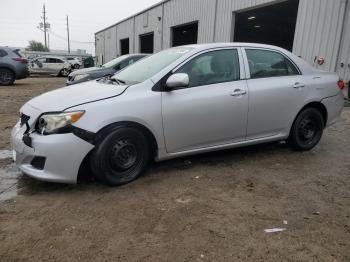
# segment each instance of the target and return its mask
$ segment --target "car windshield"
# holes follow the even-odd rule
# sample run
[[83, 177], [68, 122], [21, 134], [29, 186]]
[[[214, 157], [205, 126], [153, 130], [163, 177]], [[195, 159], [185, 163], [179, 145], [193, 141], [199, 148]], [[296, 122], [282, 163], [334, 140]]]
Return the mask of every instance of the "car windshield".
[[181, 48], [174, 48], [162, 51], [158, 53], [143, 59], [121, 71], [113, 76], [112, 79], [116, 79], [126, 83], [140, 83], [150, 78], [163, 69], [193, 49], [188, 47], [183, 47]]
[[113, 67], [124, 60], [128, 57], [128, 55], [124, 55], [112, 60], [109, 62], [103, 65], [101, 66], [105, 68]]

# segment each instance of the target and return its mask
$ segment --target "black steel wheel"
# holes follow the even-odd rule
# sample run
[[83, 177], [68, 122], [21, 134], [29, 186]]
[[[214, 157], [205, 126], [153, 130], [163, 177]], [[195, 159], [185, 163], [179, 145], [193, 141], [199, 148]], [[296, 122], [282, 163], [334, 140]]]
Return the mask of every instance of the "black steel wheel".
[[150, 154], [149, 144], [146, 136], [142, 132], [137, 129], [128, 127], [121, 127], [109, 133], [102, 141], [98, 142], [91, 156], [90, 161], [92, 170], [96, 178], [113, 186], [123, 185], [132, 181], [142, 174], [148, 163], [149, 162]]
[[0, 68], [0, 85], [3, 86], [12, 85], [14, 83], [15, 79], [15, 75], [11, 70], [4, 68]]
[[307, 108], [301, 112], [296, 119], [293, 125], [290, 135], [289, 140], [290, 144], [293, 148], [297, 150], [304, 151], [310, 150], [316, 146], [322, 138], [323, 132], [325, 126], [324, 119], [321, 113], [318, 109], [314, 108]]

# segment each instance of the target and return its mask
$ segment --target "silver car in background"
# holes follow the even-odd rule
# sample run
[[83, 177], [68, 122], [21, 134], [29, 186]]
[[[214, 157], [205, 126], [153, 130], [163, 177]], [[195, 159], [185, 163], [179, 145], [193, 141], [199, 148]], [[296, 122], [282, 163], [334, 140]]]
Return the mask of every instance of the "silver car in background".
[[38, 57], [30, 61], [29, 65], [29, 69], [31, 74], [36, 74], [51, 75], [67, 77], [72, 70], [72, 66], [71, 65], [66, 59], [62, 57], [50, 56], [41, 56], [43, 57]]
[[29, 76], [28, 61], [21, 53], [18, 48], [4, 47], [0, 47], [0, 86], [7, 85], [11, 85], [17, 80], [23, 79]]
[[266, 142], [287, 140], [293, 149], [300, 150], [310, 150], [318, 144], [322, 136], [324, 128], [334, 123], [342, 112], [344, 101], [342, 90], [343, 83], [336, 74], [317, 70], [298, 57], [283, 49], [267, 45], [240, 43], [227, 43], [184, 46], [165, 50], [144, 59], [119, 72], [111, 77], [59, 89], [42, 95], [31, 100], [21, 108], [21, 118], [12, 131], [12, 142], [16, 163], [22, 172], [39, 180], [67, 183], [75, 183], [82, 163], [89, 163], [93, 174], [100, 180], [112, 185], [126, 184], [141, 175], [150, 160], [154, 159], [158, 161], [205, 152], [257, 144]]

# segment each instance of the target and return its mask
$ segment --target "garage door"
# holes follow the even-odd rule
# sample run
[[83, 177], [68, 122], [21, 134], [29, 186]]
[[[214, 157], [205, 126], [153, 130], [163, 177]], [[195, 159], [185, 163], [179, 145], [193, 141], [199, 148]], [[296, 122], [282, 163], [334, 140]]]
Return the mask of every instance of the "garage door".
[[265, 6], [240, 12], [234, 13], [235, 24], [234, 33], [234, 42], [247, 42], [267, 44], [275, 45], [292, 51], [293, 46], [296, 24], [299, 5], [299, 0], [288, 0]]

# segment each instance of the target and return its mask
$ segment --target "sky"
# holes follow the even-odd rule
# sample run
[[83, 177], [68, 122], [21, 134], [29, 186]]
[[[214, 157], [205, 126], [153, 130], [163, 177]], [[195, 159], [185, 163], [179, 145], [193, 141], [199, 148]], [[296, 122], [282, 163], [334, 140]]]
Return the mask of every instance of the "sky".
[[47, 22], [51, 24], [50, 43], [50, 49], [54, 49], [67, 50], [66, 14], [69, 16], [71, 46], [71, 50], [81, 49], [85, 49], [90, 53], [94, 54], [94, 33], [161, 1], [159, 0], [45, 0], [0, 0], [0, 46], [23, 47], [28, 46], [28, 40], [35, 40], [44, 43], [44, 33], [37, 28], [42, 19], [43, 4], [46, 4], [46, 12]]

